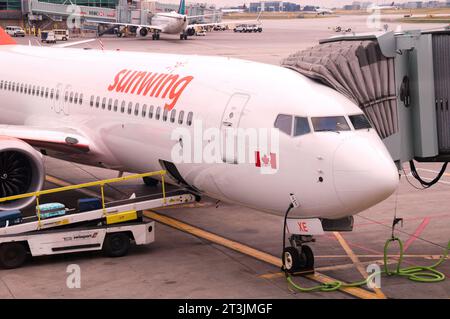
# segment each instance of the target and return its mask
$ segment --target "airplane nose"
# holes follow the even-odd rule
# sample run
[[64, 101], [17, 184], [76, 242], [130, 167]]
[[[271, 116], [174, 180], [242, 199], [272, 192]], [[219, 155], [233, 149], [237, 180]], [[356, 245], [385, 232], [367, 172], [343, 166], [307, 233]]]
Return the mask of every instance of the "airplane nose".
[[342, 143], [337, 149], [334, 156], [333, 165], [334, 184], [337, 195], [349, 214], [357, 213], [374, 205], [389, 197], [397, 188], [399, 181], [398, 171], [392, 159], [380, 140], [379, 145], [375, 145], [370, 141], [360, 138], [352, 138]]

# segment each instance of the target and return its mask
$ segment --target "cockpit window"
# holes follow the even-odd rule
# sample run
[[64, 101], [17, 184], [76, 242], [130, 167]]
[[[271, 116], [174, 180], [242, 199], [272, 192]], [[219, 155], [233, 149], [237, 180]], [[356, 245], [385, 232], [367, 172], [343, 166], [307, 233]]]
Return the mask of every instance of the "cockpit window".
[[355, 129], [356, 130], [364, 129], [368, 129], [372, 128], [372, 127], [366, 116], [363, 114], [359, 114], [355, 115], [350, 115], [349, 118], [351, 122]]
[[281, 131], [289, 135], [293, 134], [292, 133], [292, 118], [294, 118], [290, 115], [279, 114], [277, 117], [274, 124], [275, 128], [277, 128]]
[[295, 121], [294, 136], [298, 136], [307, 134], [311, 132], [310, 126], [307, 118], [303, 117], [295, 117]]
[[350, 130], [350, 127], [347, 122], [344, 116], [332, 116], [328, 117], [313, 117], [312, 120], [313, 127], [315, 131], [315, 132], [332, 131], [346, 131]]

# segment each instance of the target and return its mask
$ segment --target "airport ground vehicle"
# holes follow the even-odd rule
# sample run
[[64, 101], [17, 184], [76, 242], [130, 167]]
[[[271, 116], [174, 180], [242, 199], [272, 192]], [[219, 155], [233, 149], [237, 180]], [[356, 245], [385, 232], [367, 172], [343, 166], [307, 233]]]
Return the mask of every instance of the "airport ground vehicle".
[[17, 26], [7, 26], [5, 29], [6, 33], [11, 36], [16, 37], [25, 37], [25, 32], [21, 27]]
[[227, 26], [219, 25], [215, 25], [217, 26], [214, 26], [213, 30], [216, 31], [223, 31], [227, 30]]
[[41, 34], [41, 42], [50, 43], [56, 43], [56, 39], [55, 34], [53, 31], [42, 31]]
[[262, 27], [255, 24], [248, 24], [250, 25], [244, 24], [240, 24], [242, 25], [237, 25], [235, 29], [234, 28], [234, 32], [262, 32]]
[[55, 37], [56, 41], [67, 41], [69, 38], [69, 31], [65, 29], [57, 29], [53, 30]]
[[[20, 267], [26, 260], [29, 255], [34, 256], [50, 255], [76, 252], [102, 250], [109, 257], [121, 257], [127, 254], [132, 242], [138, 245], [151, 244], [155, 239], [154, 231], [155, 223], [143, 216], [142, 210], [191, 202], [195, 201], [195, 196], [185, 192], [165, 192], [164, 182], [162, 182], [162, 194], [158, 194], [138, 197], [105, 203], [104, 186], [113, 183], [158, 175], [164, 180], [165, 171], [158, 171], [149, 173], [133, 175], [124, 177], [40, 191], [11, 197], [1, 198], [0, 203], [17, 198], [36, 197], [37, 201], [36, 216], [14, 218], [14, 220], [8, 221], [0, 226], [0, 266], [8, 269]], [[43, 204], [39, 204], [43, 195], [58, 194], [65, 191], [76, 190], [100, 185], [101, 191], [101, 198], [94, 198], [80, 199], [77, 209], [68, 209], [61, 215], [44, 218]]]

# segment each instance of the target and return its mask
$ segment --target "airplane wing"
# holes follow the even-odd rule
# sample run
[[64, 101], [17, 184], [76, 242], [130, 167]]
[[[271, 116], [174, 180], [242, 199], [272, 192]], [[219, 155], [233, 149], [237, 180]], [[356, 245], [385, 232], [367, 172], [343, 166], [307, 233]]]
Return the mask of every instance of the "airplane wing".
[[0, 125], [0, 135], [20, 139], [34, 147], [70, 154], [86, 154], [91, 150], [90, 146], [92, 145], [91, 141], [75, 130], [66, 128], [46, 128], [29, 126], [15, 125]]
[[160, 26], [153, 25], [137, 24], [127, 23], [109, 22], [93, 20], [86, 20], [86, 22], [91, 23], [102, 24], [107, 25], [111, 25], [129, 27], [135, 27], [146, 28], [152, 30], [162, 31], [162, 27]]

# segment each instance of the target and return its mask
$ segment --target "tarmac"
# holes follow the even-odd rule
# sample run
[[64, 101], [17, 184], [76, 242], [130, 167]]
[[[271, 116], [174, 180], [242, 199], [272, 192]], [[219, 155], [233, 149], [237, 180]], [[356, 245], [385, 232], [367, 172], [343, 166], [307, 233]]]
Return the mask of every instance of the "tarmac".
[[[214, 200], [206, 198], [201, 202], [171, 209], [161, 209], [145, 213], [157, 220], [155, 242], [147, 246], [134, 247], [126, 257], [110, 259], [97, 252], [72, 254], [34, 258], [21, 268], [12, 270], [0, 270], [0, 298], [250, 298], [293, 298], [297, 299], [320, 298], [450, 298], [449, 280], [437, 283], [420, 283], [397, 277], [382, 277], [381, 288], [374, 292], [366, 287], [328, 292], [298, 293], [290, 290], [279, 268], [281, 250], [282, 216], [270, 214], [224, 203], [217, 204]], [[385, 201], [357, 215], [353, 232], [331, 233], [319, 237], [311, 246], [315, 253], [317, 274], [307, 278], [295, 277], [297, 283], [309, 287], [330, 279], [349, 282], [361, 280], [368, 265], [382, 262], [384, 242], [391, 237], [391, 227], [394, 216], [404, 218], [403, 227], [398, 227], [396, 233], [405, 243], [405, 255], [404, 266], [419, 265], [430, 265], [436, 262], [450, 238], [450, 172], [449, 168], [438, 185], [426, 190], [415, 189], [410, 183], [417, 185], [406, 166], [397, 192]], [[105, 50], [125, 50], [168, 53], [217, 55], [276, 64], [293, 52], [315, 45], [321, 39], [337, 35], [331, 28], [339, 25], [357, 32], [374, 31], [367, 24], [367, 16], [345, 16], [319, 19], [275, 20], [263, 21], [263, 33], [242, 34], [229, 31], [210, 32], [204, 37], [193, 37], [186, 41], [180, 41], [177, 36], [162, 35], [160, 40], [105, 37], [101, 39]], [[47, 177], [46, 188], [116, 177], [118, 172], [46, 158]], [[161, 193], [161, 187], [151, 188], [136, 180], [106, 189], [106, 195], [112, 199], [128, 198], [131, 194]], [[81, 271], [81, 288], [70, 289], [66, 284], [68, 265], [79, 264]], [[419, 172], [424, 178], [433, 178], [440, 169], [439, 164], [418, 164]], [[55, 200], [74, 206], [76, 199], [87, 196], [74, 191], [57, 198], [48, 197], [48, 201]], [[441, 25], [416, 25], [407, 23], [402, 28], [433, 28]], [[450, 259], [438, 269], [450, 277]], [[18, 41], [25, 44], [37, 45], [35, 37], [27, 37]], [[96, 41], [80, 46], [100, 50], [100, 43]], [[396, 246], [388, 252], [394, 257], [399, 253]], [[389, 25], [395, 31], [399, 26]]]

